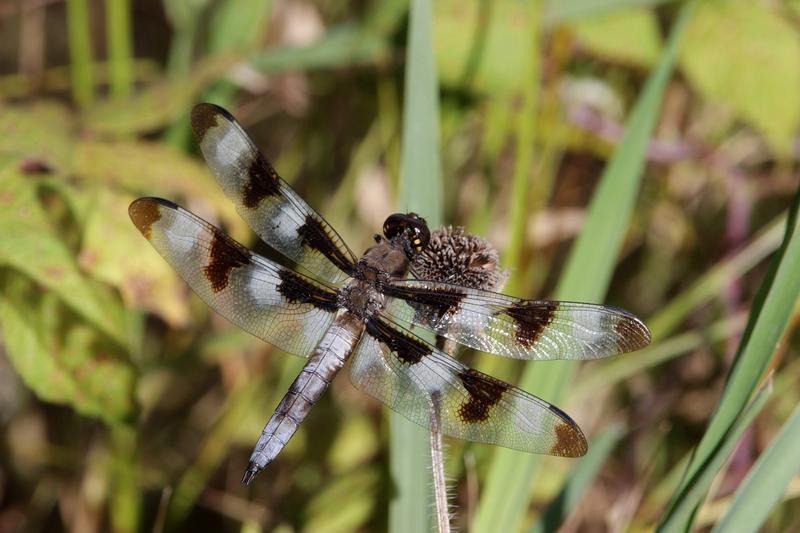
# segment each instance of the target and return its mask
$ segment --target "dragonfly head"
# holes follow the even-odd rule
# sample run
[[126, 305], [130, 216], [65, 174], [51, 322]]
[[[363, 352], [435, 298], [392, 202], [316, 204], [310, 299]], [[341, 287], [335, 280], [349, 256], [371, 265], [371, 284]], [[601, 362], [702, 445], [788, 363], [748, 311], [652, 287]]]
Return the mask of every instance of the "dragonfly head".
[[430, 239], [430, 233], [426, 221], [415, 213], [397, 213], [389, 216], [384, 223], [383, 228], [383, 232], [386, 239], [393, 243], [402, 247], [408, 257], [412, 257], [421, 252], [428, 246]]

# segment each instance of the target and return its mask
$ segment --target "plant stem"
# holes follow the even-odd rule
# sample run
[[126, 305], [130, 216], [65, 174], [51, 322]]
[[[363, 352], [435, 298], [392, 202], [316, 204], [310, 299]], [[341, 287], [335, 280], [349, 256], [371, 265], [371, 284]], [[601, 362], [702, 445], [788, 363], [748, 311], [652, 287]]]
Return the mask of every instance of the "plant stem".
[[131, 23], [130, 15], [131, 11], [130, 0], [107, 0], [106, 5], [107, 42], [110, 68], [110, 88], [112, 96], [122, 98], [129, 96], [132, 88], [133, 74]]
[[438, 394], [432, 395], [432, 405], [430, 423], [431, 461], [434, 486], [434, 493], [436, 505], [436, 510], [437, 524], [439, 533], [450, 533], [450, 526], [444, 467], [441, 420], [441, 402]]
[[90, 104], [94, 97], [94, 85], [92, 67], [92, 56], [88, 5], [87, 0], [68, 0], [67, 5], [67, 18], [69, 47], [73, 98], [76, 103], [82, 106]]

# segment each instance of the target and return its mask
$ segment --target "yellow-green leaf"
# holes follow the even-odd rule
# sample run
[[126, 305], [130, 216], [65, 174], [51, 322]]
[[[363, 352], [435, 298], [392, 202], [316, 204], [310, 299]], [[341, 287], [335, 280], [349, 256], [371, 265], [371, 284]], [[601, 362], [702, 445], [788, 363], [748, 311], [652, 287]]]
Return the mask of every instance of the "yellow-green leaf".
[[596, 55], [615, 61], [645, 66], [652, 66], [660, 54], [662, 42], [654, 12], [645, 8], [629, 8], [577, 20], [569, 24], [582, 48]]
[[150, 248], [129, 219], [127, 209], [134, 197], [129, 195], [115, 193], [108, 189], [101, 189], [96, 192], [86, 221], [79, 260], [82, 267], [95, 277], [118, 288], [127, 307], [144, 308], [158, 315], [173, 327], [184, 327], [189, 321], [189, 313], [187, 305], [187, 287], [174, 271], [155, 251]]
[[76, 147], [75, 173], [82, 179], [116, 186], [139, 195], [160, 196], [178, 202], [187, 199], [193, 201], [189, 207], [211, 222], [215, 222], [214, 216], [218, 215], [235, 238], [247, 239], [250, 234], [232, 204], [212, 178], [204, 164], [199, 159], [193, 158], [165, 145], [146, 141], [119, 141], [109, 142], [82, 140]]
[[3, 334], [3, 340], [9, 359], [22, 379], [42, 400], [69, 405], [82, 414], [101, 418], [111, 423], [131, 420], [137, 411], [134, 396], [136, 372], [117, 344], [111, 341], [64, 306], [54, 293], [43, 292], [32, 282], [6, 269], [0, 273], [0, 324]]
[[220, 57], [205, 61], [187, 77], [163, 80], [153, 84], [129, 98], [109, 98], [96, 103], [85, 109], [82, 117], [84, 126], [93, 132], [111, 135], [130, 135], [151, 132], [165, 127], [185, 114], [199, 94], [214, 80], [234, 64], [232, 57]]
[[444, 85], [459, 86], [486, 93], [506, 93], [520, 90], [528, 76], [528, 69], [538, 69], [538, 57], [532, 57], [532, 40], [538, 33], [539, 19], [530, 1], [513, 0], [479, 1], [440, 0], [434, 3], [434, 48], [440, 80]]
[[118, 135], [129, 135], [154, 131], [164, 127], [176, 119], [188, 108], [198, 91], [190, 82], [182, 80], [173, 82], [159, 82], [146, 90], [130, 98], [104, 100], [87, 108], [84, 114], [84, 123], [87, 128], [98, 133]]
[[698, 5], [697, 13], [690, 25], [682, 47], [681, 67], [692, 85], [708, 100], [722, 104], [746, 121], [762, 131], [773, 148], [780, 153], [787, 153], [800, 119], [800, 100], [795, 96], [800, 88], [800, 36], [790, 23], [763, 3], [740, 0], [725, 0], [716, 2], [703, 2]]
[[59, 104], [47, 101], [24, 106], [8, 106], [0, 105], [0, 155], [5, 160], [37, 162], [60, 174], [66, 173], [71, 169], [74, 149], [74, 142], [72, 136], [74, 125], [73, 117], [65, 107]]
[[52, 226], [38, 198], [35, 181], [19, 172], [17, 165], [12, 164], [0, 169], [0, 264], [14, 268], [56, 294], [71, 308], [113, 339], [123, 345], [126, 339], [122, 305], [106, 288], [94, 282], [79, 270], [74, 257]]

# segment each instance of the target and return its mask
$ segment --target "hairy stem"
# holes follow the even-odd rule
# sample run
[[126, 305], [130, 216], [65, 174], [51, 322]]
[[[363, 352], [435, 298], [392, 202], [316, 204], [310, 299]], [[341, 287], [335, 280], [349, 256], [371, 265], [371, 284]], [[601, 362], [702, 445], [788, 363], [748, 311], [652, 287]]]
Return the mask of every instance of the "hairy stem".
[[430, 424], [431, 460], [436, 508], [437, 525], [439, 533], [450, 533], [450, 527], [444, 467], [442, 436], [441, 419], [441, 408], [439, 394], [432, 395], [432, 406]]

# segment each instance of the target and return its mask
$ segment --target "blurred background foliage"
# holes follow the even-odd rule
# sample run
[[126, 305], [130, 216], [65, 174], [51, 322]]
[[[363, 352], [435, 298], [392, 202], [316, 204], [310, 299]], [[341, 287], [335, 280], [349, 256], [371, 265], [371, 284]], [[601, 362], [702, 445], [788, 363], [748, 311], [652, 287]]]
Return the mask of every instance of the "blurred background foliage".
[[[247, 490], [238, 484], [255, 437], [303, 363], [248, 336], [209, 311], [143, 240], [128, 219], [127, 206], [137, 195], [160, 196], [176, 201], [263, 251], [209, 175], [191, 138], [187, 116], [194, 103], [211, 100], [230, 109], [287, 180], [360, 252], [398, 202], [404, 94], [409, 2], [399, 0], [343, 2], [332, 0], [4, 0], [0, 2], [0, 503], [0, 530], [103, 530], [384, 531], [394, 487], [389, 471], [388, 427], [380, 407], [339, 378], [276, 463]], [[565, 263], [573, 280], [598, 276], [592, 260], [576, 266], [567, 259], [575, 237], [593, 231], [584, 221], [593, 196], [599, 220], [635, 199], [617, 244], [595, 240], [596, 250], [612, 250], [606, 301], [644, 317], [654, 332], [654, 345], [638, 354], [573, 367], [558, 401], [587, 431], [593, 451], [580, 462], [543, 457], [534, 482], [498, 486], [500, 451], [453, 440], [446, 451], [457, 528], [490, 531], [489, 524], [541, 531], [629, 531], [759, 527], [772, 531], [800, 530], [800, 491], [797, 334], [798, 249], [793, 212], [800, 144], [800, 1], [701, 1], [677, 23], [683, 2], [659, 0], [437, 1], [432, 4], [433, 55], [440, 83], [439, 117], [411, 116], [418, 128], [440, 128], [441, 182], [444, 220], [490, 238], [514, 273], [508, 291], [527, 298], [581, 293], [558, 282]], [[518, 383], [521, 363], [469, 357], [475, 365]], [[601, 195], [598, 183], [602, 172], [632, 175], [630, 186]], [[518, 503], [497, 517], [496, 495]]]

